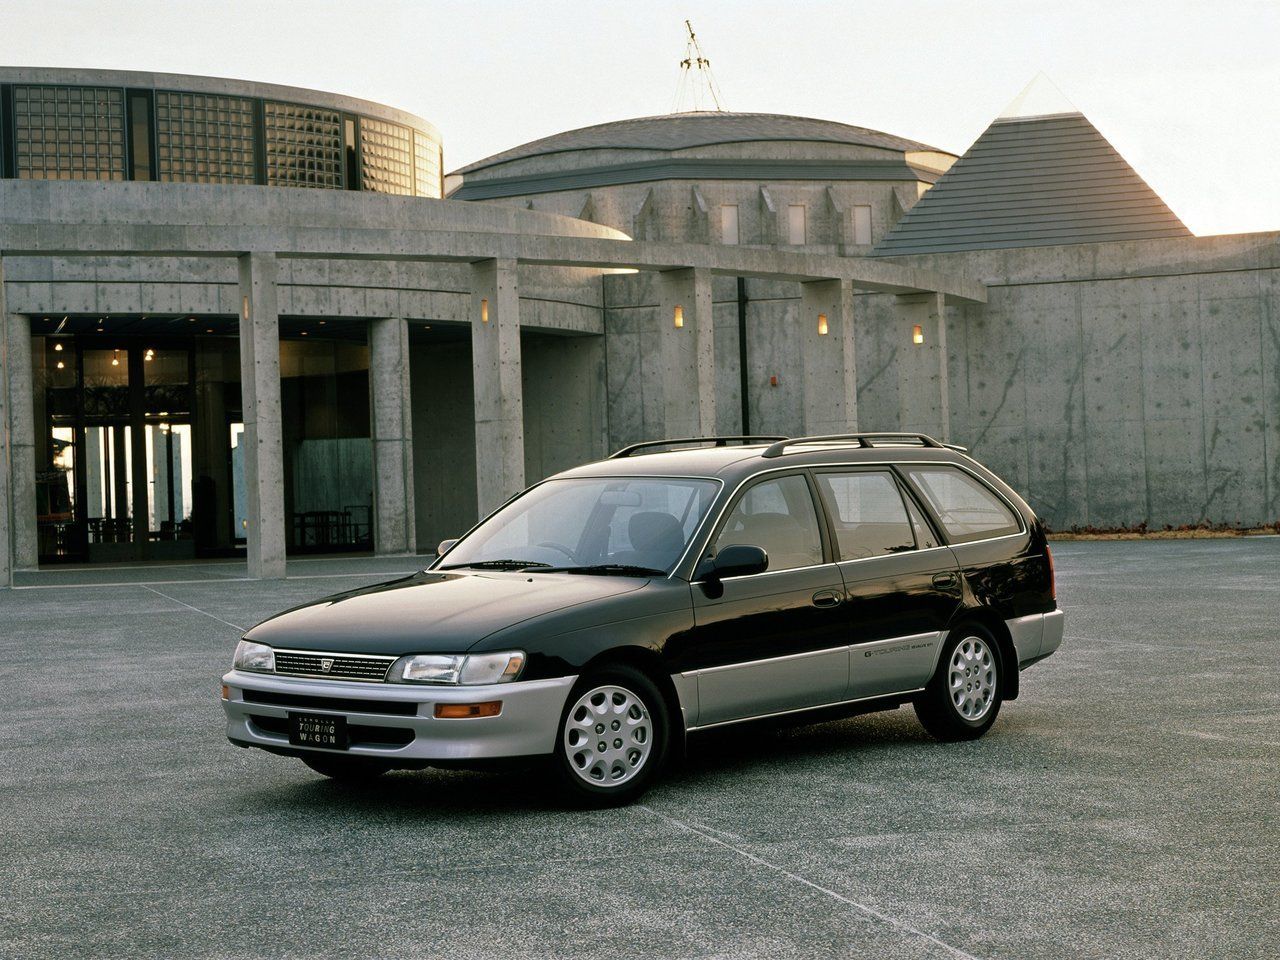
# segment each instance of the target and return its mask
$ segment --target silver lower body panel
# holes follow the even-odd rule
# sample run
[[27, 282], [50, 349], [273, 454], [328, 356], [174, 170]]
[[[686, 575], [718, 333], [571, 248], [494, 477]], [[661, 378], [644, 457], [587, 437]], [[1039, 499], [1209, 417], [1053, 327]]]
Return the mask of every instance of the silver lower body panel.
[[[298, 679], [233, 670], [222, 678], [229, 689], [229, 698], [222, 701], [227, 720], [227, 735], [233, 741], [250, 746], [409, 761], [487, 759], [552, 754], [561, 714], [577, 676], [483, 686], [439, 687]], [[253, 716], [283, 719], [291, 712], [322, 716], [335, 715], [345, 716], [349, 725], [411, 730], [414, 738], [404, 746], [354, 743], [348, 751], [291, 746], [286, 735], [266, 730], [254, 723]], [[414, 713], [407, 715], [304, 706], [284, 706], [246, 701], [245, 691], [260, 691], [273, 694], [342, 699], [389, 701], [413, 705]], [[463, 719], [438, 719], [433, 715], [436, 703], [475, 703], [495, 700], [503, 702], [499, 716]]]
[[1064, 615], [1062, 610], [1055, 610], [1050, 612], [1030, 615], [1005, 621], [1011, 635], [1019, 663], [1026, 664], [1043, 658], [1051, 654], [1060, 646], [1064, 631]]

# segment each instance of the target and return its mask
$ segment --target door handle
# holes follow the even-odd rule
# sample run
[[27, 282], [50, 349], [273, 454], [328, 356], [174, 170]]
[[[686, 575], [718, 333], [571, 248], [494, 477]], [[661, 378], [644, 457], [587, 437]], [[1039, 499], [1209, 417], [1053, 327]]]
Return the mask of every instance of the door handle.
[[950, 589], [955, 587], [958, 582], [957, 574], [951, 572], [935, 574], [932, 579], [932, 582], [935, 587], [941, 589]]
[[840, 602], [841, 598], [838, 593], [831, 591], [822, 591], [812, 595], [812, 602], [814, 606], [821, 607], [832, 607], [837, 606]]

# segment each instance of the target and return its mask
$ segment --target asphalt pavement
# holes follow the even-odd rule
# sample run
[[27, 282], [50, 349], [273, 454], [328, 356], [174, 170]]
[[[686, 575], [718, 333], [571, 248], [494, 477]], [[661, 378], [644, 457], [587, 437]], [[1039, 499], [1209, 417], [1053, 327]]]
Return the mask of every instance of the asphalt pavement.
[[4, 721], [0, 747], [0, 957], [451, 958], [1054, 958], [1275, 958], [1280, 924], [1280, 537], [1227, 540], [1057, 544], [1055, 553], [1067, 636], [1058, 654], [1023, 674], [1023, 694], [980, 742], [944, 746], [925, 736], [910, 709], [786, 731], [737, 730], [698, 738], [689, 759], [634, 807], [590, 812], [567, 808], [536, 776], [432, 771], [392, 774], [369, 788], [342, 788], [291, 760], [227, 744], [216, 689], [240, 630], [289, 605], [412, 569], [412, 559], [350, 559], [292, 563], [287, 582], [248, 582], [240, 566], [109, 569], [26, 575], [21, 589], [0, 592], [0, 667]]

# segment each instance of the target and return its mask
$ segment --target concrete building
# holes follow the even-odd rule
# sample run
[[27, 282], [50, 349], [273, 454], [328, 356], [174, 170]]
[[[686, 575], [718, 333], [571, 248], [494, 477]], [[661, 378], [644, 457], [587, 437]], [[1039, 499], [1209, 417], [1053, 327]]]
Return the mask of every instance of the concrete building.
[[1280, 515], [1280, 295], [1277, 233], [1195, 239], [1085, 119], [1069, 109], [1000, 118], [963, 157], [883, 133], [827, 121], [753, 114], [682, 114], [603, 124], [514, 148], [441, 179], [441, 138], [429, 123], [388, 107], [317, 92], [197, 77], [0, 67], [0, 440], [0, 582], [39, 564], [220, 556], [246, 551], [253, 575], [281, 576], [286, 553], [339, 550], [427, 551], [533, 480], [631, 441], [667, 436], [911, 429], [963, 442], [1018, 486], [1054, 526], [1274, 522]]

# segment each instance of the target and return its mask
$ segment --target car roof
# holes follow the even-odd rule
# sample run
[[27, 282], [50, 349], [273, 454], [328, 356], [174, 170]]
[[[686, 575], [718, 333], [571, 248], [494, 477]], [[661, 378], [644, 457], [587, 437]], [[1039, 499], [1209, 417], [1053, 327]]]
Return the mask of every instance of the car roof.
[[916, 443], [879, 442], [869, 447], [848, 441], [842, 442], [794, 444], [775, 456], [764, 456], [771, 446], [765, 442], [735, 446], [707, 446], [669, 450], [638, 451], [627, 456], [614, 457], [576, 467], [554, 475], [551, 479], [636, 476], [703, 477], [735, 482], [760, 472], [793, 467], [857, 463], [933, 462], [956, 463], [970, 461], [967, 456], [950, 448], [926, 446]]

